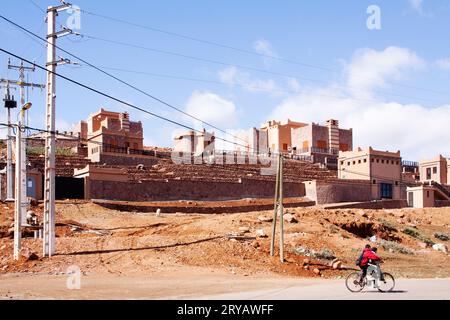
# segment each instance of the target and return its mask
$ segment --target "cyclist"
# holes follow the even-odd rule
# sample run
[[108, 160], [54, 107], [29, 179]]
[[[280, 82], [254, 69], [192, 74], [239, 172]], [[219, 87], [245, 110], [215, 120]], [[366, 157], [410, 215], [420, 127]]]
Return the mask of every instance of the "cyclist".
[[[376, 262], [382, 261], [381, 260], [381, 258], [373, 252], [371, 247], [369, 246], [371, 245], [366, 245], [363, 251], [361, 260], [359, 266], [360, 267], [362, 271], [360, 281], [361, 284], [367, 274], [367, 270], [369, 265], [369, 260]], [[375, 247], [375, 252], [377, 251]]]

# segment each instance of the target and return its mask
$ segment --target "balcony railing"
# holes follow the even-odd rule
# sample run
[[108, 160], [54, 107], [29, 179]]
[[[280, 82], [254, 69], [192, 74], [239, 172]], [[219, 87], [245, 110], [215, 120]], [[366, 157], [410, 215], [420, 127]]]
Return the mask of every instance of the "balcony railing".
[[326, 148], [310, 147], [312, 148], [307, 148], [299, 149], [295, 151], [296, 154], [313, 153], [327, 154], [330, 155], [337, 155], [339, 154], [339, 150], [331, 148]]
[[419, 163], [418, 162], [410, 161], [402, 161], [402, 166], [407, 167], [419, 167]]

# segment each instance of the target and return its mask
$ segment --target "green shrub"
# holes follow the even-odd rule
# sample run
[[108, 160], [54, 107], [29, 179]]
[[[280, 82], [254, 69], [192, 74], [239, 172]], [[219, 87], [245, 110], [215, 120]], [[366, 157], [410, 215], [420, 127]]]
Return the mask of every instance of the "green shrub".
[[412, 228], [407, 227], [407, 228], [404, 229], [403, 232], [404, 233], [427, 244], [429, 246], [431, 246], [435, 244], [432, 240], [420, 234], [419, 230]]
[[387, 241], [382, 239], [379, 244], [386, 250], [391, 250], [398, 253], [412, 255], [414, 254], [413, 250], [412, 250], [397, 243], [392, 241]]
[[392, 231], [397, 231], [396, 226], [391, 222], [381, 218], [378, 220], [387, 230]]
[[435, 233], [434, 236], [437, 239], [444, 241], [450, 241], [450, 236], [444, 233], [437, 232], [439, 233]]

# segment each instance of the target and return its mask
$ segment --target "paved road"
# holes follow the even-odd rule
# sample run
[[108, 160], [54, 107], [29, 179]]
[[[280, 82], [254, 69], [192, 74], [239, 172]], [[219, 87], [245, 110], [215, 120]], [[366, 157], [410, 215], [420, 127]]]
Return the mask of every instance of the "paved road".
[[267, 300], [280, 300], [284, 299], [291, 300], [302, 300], [306, 299], [319, 300], [419, 300], [427, 299], [438, 300], [450, 300], [450, 279], [399, 279], [393, 292], [386, 293], [382, 293], [372, 289], [365, 289], [360, 293], [352, 293], [347, 290], [345, 286], [344, 280], [299, 280], [292, 281], [292, 285], [282, 288], [252, 291], [248, 292], [237, 292], [218, 295], [202, 296], [195, 297], [194, 299], [207, 299], [214, 300], [221, 299], [228, 300], [235, 299], [239, 300], [244, 299], [252, 300], [256, 299]]

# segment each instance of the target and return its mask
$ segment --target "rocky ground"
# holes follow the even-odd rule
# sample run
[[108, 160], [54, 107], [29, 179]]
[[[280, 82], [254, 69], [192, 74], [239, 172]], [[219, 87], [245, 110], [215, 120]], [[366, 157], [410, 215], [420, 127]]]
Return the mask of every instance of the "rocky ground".
[[[25, 234], [21, 259], [17, 262], [12, 262], [13, 242], [10, 229], [13, 217], [12, 208], [2, 203], [0, 209], [0, 288], [2, 275], [27, 274], [64, 275], [69, 266], [77, 265], [85, 275], [106, 276], [167, 276], [181, 272], [194, 273], [206, 270], [211, 273], [256, 277], [264, 276], [334, 278], [344, 277], [354, 267], [354, 262], [365, 244], [372, 238], [373, 244], [379, 247], [379, 253], [384, 259], [383, 269], [388, 270], [398, 278], [419, 278], [450, 277], [450, 256], [444, 252], [449, 243], [445, 236], [450, 234], [450, 208], [378, 210], [347, 209], [343, 210], [328, 210], [315, 207], [286, 209], [285, 221], [285, 263], [281, 263], [278, 257], [271, 257], [269, 253], [272, 211], [214, 215], [186, 214], [162, 214], [158, 216], [154, 213], [124, 212], [109, 209], [87, 202], [62, 202], [57, 205], [57, 254], [50, 259], [42, 257], [42, 241], [33, 239], [30, 233]], [[42, 206], [32, 208], [40, 216], [42, 212]]]

